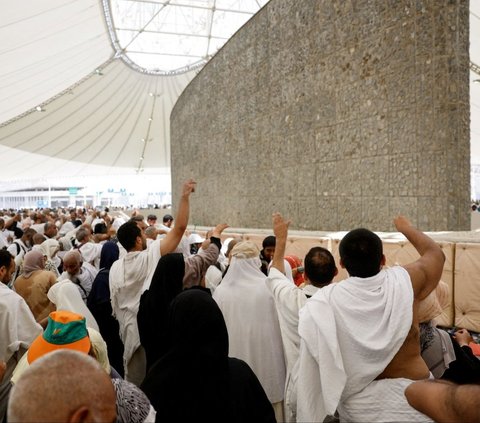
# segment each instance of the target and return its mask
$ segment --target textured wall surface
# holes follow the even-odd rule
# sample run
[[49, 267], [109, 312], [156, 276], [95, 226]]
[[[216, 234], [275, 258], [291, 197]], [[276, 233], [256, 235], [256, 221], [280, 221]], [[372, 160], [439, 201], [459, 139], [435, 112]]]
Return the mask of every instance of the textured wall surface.
[[211, 225], [223, 220], [236, 227], [271, 227], [271, 212], [277, 210], [292, 219], [292, 228], [333, 231], [362, 226], [379, 231], [393, 230], [392, 217], [398, 213], [406, 214], [421, 229], [431, 231], [470, 229], [469, 73], [469, 5], [467, 0], [272, 0], [232, 38], [186, 88], [174, 108], [171, 118], [172, 179], [174, 204], [178, 204], [178, 188], [184, 179], [194, 176], [199, 188], [192, 198], [191, 224]]

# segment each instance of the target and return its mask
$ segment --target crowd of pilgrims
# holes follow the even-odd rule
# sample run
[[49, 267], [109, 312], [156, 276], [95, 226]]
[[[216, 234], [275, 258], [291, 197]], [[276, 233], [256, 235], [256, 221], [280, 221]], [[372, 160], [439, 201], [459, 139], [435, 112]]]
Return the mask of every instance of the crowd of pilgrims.
[[[10, 392], [32, 362], [51, 351], [65, 347], [85, 352], [95, 358], [110, 376], [116, 392], [117, 421], [132, 422], [196, 420], [204, 418], [208, 421], [297, 421], [296, 403], [300, 400], [305, 407], [310, 381], [297, 380], [300, 343], [298, 328], [300, 311], [317, 291], [330, 284], [339, 271], [329, 250], [314, 246], [304, 258], [285, 255], [286, 221], [277, 213], [273, 219], [273, 235], [266, 236], [260, 249], [254, 243], [223, 234], [229, 225], [220, 222], [204, 236], [188, 233], [189, 198], [196, 185], [191, 179], [183, 185], [176, 216], [144, 216], [135, 210], [128, 218], [124, 213], [82, 208], [3, 211], [0, 217], [0, 308], [0, 349], [3, 377], [0, 387], [0, 420], [7, 420], [7, 409]], [[441, 281], [421, 305], [419, 313], [421, 353], [434, 378], [465, 384], [480, 383], [479, 350], [466, 329], [451, 333], [435, 325], [435, 319], [447, 304], [448, 287]], [[81, 327], [85, 329], [56, 342], [59, 323], [62, 328]], [[328, 412], [325, 421], [338, 421], [338, 412]]]

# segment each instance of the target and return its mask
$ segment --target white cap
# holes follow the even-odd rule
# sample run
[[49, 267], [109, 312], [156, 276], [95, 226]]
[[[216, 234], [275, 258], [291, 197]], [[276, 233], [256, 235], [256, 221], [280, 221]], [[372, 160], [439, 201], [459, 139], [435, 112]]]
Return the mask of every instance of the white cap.
[[192, 233], [189, 237], [189, 241], [188, 239], [189, 244], [192, 244], [201, 243], [206, 240], [198, 234], [196, 233]]

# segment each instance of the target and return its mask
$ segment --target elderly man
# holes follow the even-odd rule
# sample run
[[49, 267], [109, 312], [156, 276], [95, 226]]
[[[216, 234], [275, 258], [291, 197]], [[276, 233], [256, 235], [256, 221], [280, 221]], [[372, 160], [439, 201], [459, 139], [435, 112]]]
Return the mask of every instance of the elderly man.
[[98, 272], [98, 271], [95, 267], [88, 263], [83, 261], [83, 258], [78, 250], [68, 251], [64, 256], [63, 261], [64, 272], [60, 275], [59, 280], [69, 279], [76, 284], [81, 294], [82, 298], [85, 303], [90, 292], [94, 280]]
[[21, 296], [7, 287], [7, 285], [15, 268], [14, 260], [10, 253], [4, 250], [0, 250], [0, 359], [7, 363], [3, 380], [4, 381], [0, 381], [0, 421], [2, 421], [6, 411], [8, 396], [11, 387], [10, 378], [18, 362], [34, 340], [42, 332], [42, 328], [35, 320], [33, 315], [28, 306]]
[[107, 422], [112, 423], [116, 421], [116, 396], [111, 380], [107, 374], [96, 360], [81, 352], [62, 349], [47, 354], [32, 363], [19, 379], [12, 389], [8, 406], [8, 421], [12, 423], [19, 422], [23, 423], [28, 422], [36, 423], [49, 422]]
[[44, 236], [48, 238], [56, 239], [58, 232], [58, 230], [54, 222], [46, 222], [44, 226]]
[[147, 226], [142, 218], [137, 221], [131, 220], [122, 225], [117, 232], [117, 238], [127, 253], [112, 265], [109, 276], [109, 283], [113, 313], [119, 322], [120, 328], [120, 334], [125, 347], [124, 356], [125, 378], [139, 387], [146, 373], [146, 360], [145, 353], [140, 343], [137, 321], [137, 316], [141, 294], [149, 287], [154, 271], [161, 256], [173, 252], [177, 247], [188, 224], [189, 210], [189, 198], [191, 193], [195, 191], [195, 181], [189, 179], [183, 186], [183, 190], [180, 200], [177, 217], [177, 224], [163, 240], [153, 241], [148, 248], [145, 235], [143, 231]]
[[406, 237], [421, 255], [419, 259], [407, 265], [384, 268], [385, 258], [381, 239], [371, 231], [361, 228], [349, 232], [339, 244], [340, 263], [348, 272], [350, 278], [323, 288], [313, 295], [300, 312], [299, 332], [301, 339], [297, 391], [297, 417], [299, 421], [321, 421], [337, 409], [341, 421], [425, 421], [425, 416], [411, 407], [405, 399], [404, 390], [413, 380], [427, 379], [431, 373], [420, 355], [418, 304], [434, 290], [440, 279], [445, 258], [441, 248], [429, 237], [417, 229], [402, 215], [393, 220], [396, 229]]
[[82, 257], [83, 261], [92, 265], [93, 266], [98, 268], [100, 257], [102, 245], [98, 243], [92, 242], [92, 233], [89, 227], [85, 224], [77, 229], [75, 236], [76, 240], [75, 245], [72, 249], [75, 249], [79, 251]]
[[158, 229], [153, 225], [149, 226], [144, 230], [144, 232], [147, 243], [147, 247], [154, 241], [157, 239], [158, 231]]

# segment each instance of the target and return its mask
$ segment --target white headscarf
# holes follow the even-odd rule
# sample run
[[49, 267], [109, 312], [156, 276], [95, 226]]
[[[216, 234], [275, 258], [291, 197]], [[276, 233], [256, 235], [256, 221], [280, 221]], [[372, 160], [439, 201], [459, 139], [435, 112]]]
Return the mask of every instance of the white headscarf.
[[83, 315], [86, 319], [86, 324], [88, 328], [92, 328], [99, 332], [98, 324], [83, 300], [77, 285], [67, 279], [56, 281], [48, 291], [47, 295], [51, 302], [55, 304], [57, 310], [68, 310]]
[[52, 256], [58, 251], [60, 247], [60, 243], [57, 240], [53, 239], [48, 239], [46, 240], [40, 244], [40, 248], [43, 253], [48, 259], [52, 259]]
[[229, 355], [246, 361], [258, 377], [271, 403], [282, 401], [284, 396], [285, 374], [285, 364], [280, 329], [274, 301], [265, 283], [266, 276], [260, 270], [261, 265], [258, 247], [251, 242], [239, 242], [232, 250], [232, 257], [229, 269], [221, 283], [215, 290], [213, 297], [221, 309], [225, 319], [229, 335]]

